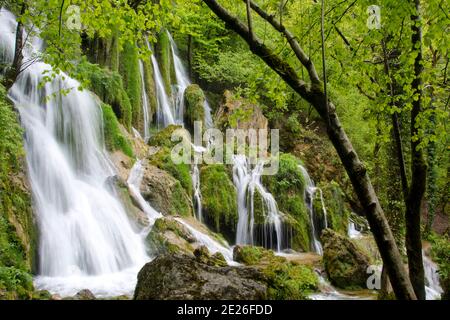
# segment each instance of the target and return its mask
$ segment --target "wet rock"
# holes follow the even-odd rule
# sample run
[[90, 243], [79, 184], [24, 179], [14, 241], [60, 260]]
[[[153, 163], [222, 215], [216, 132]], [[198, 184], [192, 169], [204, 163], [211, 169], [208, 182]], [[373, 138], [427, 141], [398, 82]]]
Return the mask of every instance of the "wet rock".
[[140, 190], [143, 198], [151, 204], [154, 209], [160, 212], [164, 215], [172, 215], [191, 216], [192, 214], [193, 206], [192, 201], [183, 187], [180, 182], [167, 172], [158, 168], [158, 167], [151, 165], [147, 165], [145, 171]]
[[165, 217], [156, 220], [154, 225], [147, 237], [146, 240], [150, 250], [154, 254], [160, 255], [167, 253], [182, 252], [191, 255], [194, 250], [193, 245], [195, 239], [186, 227], [171, 217]]
[[205, 101], [205, 96], [201, 88], [196, 84], [192, 84], [186, 88], [184, 95], [185, 103], [185, 122], [188, 128], [193, 129], [195, 121], [200, 121], [204, 122], [205, 116], [205, 111], [204, 107]]
[[241, 300], [254, 300], [265, 299], [267, 296], [267, 285], [261, 272], [251, 267], [224, 267], [212, 266], [198, 261], [197, 258], [181, 254], [161, 255], [151, 262], [146, 264], [141, 270], [138, 275], [138, 281], [135, 292], [134, 299], [139, 300], [150, 300], [157, 299], [166, 300], [170, 299], [175, 300], [190, 300], [194, 299], [205, 300], [211, 300], [215, 299], [228, 300], [232, 299]]
[[84, 289], [80, 291], [73, 297], [73, 300], [96, 300], [96, 298], [94, 294], [89, 290], [88, 289]]
[[368, 275], [367, 274], [367, 269], [370, 263], [367, 255], [351, 241], [347, 238], [330, 229], [326, 229], [322, 232], [323, 258], [324, 266], [331, 283], [337, 287], [342, 288], [365, 288]]

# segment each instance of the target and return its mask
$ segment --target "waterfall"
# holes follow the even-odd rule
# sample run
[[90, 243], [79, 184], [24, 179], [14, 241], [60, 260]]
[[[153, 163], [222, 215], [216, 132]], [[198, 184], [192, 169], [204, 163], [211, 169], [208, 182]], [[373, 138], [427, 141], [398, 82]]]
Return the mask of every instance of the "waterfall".
[[301, 165], [298, 166], [302, 173], [305, 181], [306, 187], [305, 185], [304, 200], [309, 214], [310, 220], [311, 231], [312, 241], [312, 251], [317, 253], [321, 255], [323, 254], [323, 249], [321, 243], [319, 239], [320, 230], [316, 227], [315, 222], [314, 201], [316, 193], [318, 193], [320, 197], [324, 218], [324, 227], [327, 228], [328, 226], [326, 209], [324, 203], [322, 190], [316, 187], [313, 181], [310, 177], [306, 169]]
[[[191, 83], [187, 72], [179, 56], [178, 50], [175, 42], [173, 38], [169, 32], [167, 32], [170, 41], [176, 79], [176, 83], [173, 87], [173, 97], [175, 113], [175, 118], [178, 124], [183, 124], [184, 118], [184, 111], [185, 107], [184, 102], [184, 93], [186, 89]], [[213, 124], [212, 119], [210, 106], [207, 100], [205, 98], [204, 108], [205, 114], [205, 118], [204, 120], [206, 128], [211, 128]]]
[[[134, 230], [121, 203], [115, 198], [106, 180], [114, 174], [114, 168], [105, 151], [102, 132], [102, 115], [99, 103], [90, 92], [77, 90], [79, 83], [62, 73], [50, 82], [43, 82], [44, 77], [43, 72], [52, 68], [43, 62], [35, 62], [23, 71], [8, 93], [19, 112], [25, 132], [25, 147], [29, 178], [34, 198], [34, 210], [40, 232], [39, 237], [39, 258], [38, 275], [35, 280], [37, 288], [44, 289], [64, 295], [73, 295], [79, 290], [86, 288], [98, 295], [114, 295], [133, 292], [137, 270], [148, 260], [143, 239], [138, 231]], [[11, 50], [10, 44], [15, 40], [16, 18], [11, 14], [3, 9], [0, 13], [0, 46], [5, 50]], [[32, 53], [37, 53], [31, 48], [24, 51], [24, 60], [30, 59]], [[72, 89], [67, 95], [59, 94], [61, 89]], [[53, 98], [45, 99], [53, 94]]]
[[204, 233], [199, 231], [181, 219], [179, 218], [175, 218], [176, 222], [177, 221], [187, 228], [188, 230], [196, 240], [199, 243], [207, 247], [211, 254], [218, 252], [222, 253], [226, 261], [231, 265], [236, 264], [233, 260], [233, 254], [232, 249], [228, 246], [222, 245], [216, 240]]
[[149, 112], [149, 101], [145, 84], [144, 67], [142, 60], [139, 60], [139, 65], [141, 80], [141, 85], [142, 85], [141, 89], [142, 103], [144, 126], [144, 141], [147, 142], [150, 137], [149, 131], [150, 127]]
[[[233, 180], [237, 190], [238, 216], [238, 221], [236, 239], [236, 244], [255, 244], [255, 234], [254, 200], [255, 192], [258, 192], [262, 199], [265, 218], [262, 234], [261, 244], [266, 247], [275, 249], [281, 252], [283, 235], [282, 228], [282, 218], [278, 210], [276, 201], [272, 195], [262, 186], [261, 178], [264, 166], [263, 162], [259, 163], [252, 169], [245, 155], [235, 155], [233, 158]], [[272, 239], [275, 232], [276, 239]]]
[[192, 181], [194, 192], [194, 202], [196, 217], [200, 222], [203, 222], [201, 197], [201, 193], [200, 174], [198, 166], [198, 159], [197, 155], [202, 153], [206, 151], [206, 149], [200, 146], [197, 146], [193, 144], [191, 145], [195, 153], [194, 160], [191, 173]]
[[164, 84], [158, 63], [154, 55], [152, 55], [151, 59], [154, 72], [155, 85], [157, 102], [157, 106], [156, 119], [158, 128], [164, 128], [171, 124], [175, 124], [174, 116], [170, 102], [166, 92]]
[[142, 210], [147, 216], [149, 220], [149, 227], [143, 231], [145, 237], [157, 219], [162, 217], [162, 214], [158, 212], [152, 207], [150, 205], [142, 196], [140, 190], [140, 186], [142, 182], [144, 172], [144, 168], [142, 160], [137, 160], [133, 166], [130, 172], [129, 177], [127, 181], [129, 188], [131, 194], [138, 203], [139, 206]]
[[441, 288], [439, 279], [438, 268], [436, 264], [427, 256], [422, 252], [426, 284], [426, 300], [436, 300], [440, 299], [443, 292], [442, 288]]
[[356, 239], [361, 237], [362, 236], [361, 232], [356, 229], [356, 226], [354, 222], [353, 221], [349, 221], [348, 228], [348, 234], [349, 238]]

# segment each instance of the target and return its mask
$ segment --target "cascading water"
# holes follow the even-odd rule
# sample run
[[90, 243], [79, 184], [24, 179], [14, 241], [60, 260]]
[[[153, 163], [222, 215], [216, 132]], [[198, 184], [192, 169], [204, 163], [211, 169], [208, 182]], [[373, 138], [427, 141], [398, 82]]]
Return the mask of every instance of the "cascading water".
[[[255, 233], [254, 227], [255, 223], [254, 210], [254, 198], [255, 192], [258, 192], [263, 202], [265, 218], [261, 244], [268, 248], [272, 248], [281, 251], [282, 247], [283, 234], [282, 229], [282, 218], [278, 210], [276, 201], [272, 195], [262, 186], [261, 178], [264, 166], [264, 163], [260, 162], [252, 169], [245, 155], [235, 155], [233, 158], [233, 180], [237, 190], [238, 216], [238, 221], [236, 239], [236, 244], [249, 244], [254, 245], [255, 241], [254, 237]], [[276, 239], [272, 238], [275, 232]]]
[[158, 212], [152, 207], [149, 204], [142, 196], [140, 190], [140, 186], [142, 182], [144, 172], [144, 168], [142, 160], [137, 160], [130, 172], [129, 177], [127, 181], [129, 188], [130, 192], [133, 197], [137, 202], [142, 211], [145, 213], [149, 220], [149, 226], [143, 232], [145, 237], [157, 219], [162, 217], [162, 214]]
[[[171, 49], [173, 58], [175, 74], [177, 83], [173, 87], [173, 95], [175, 114], [175, 119], [178, 124], [183, 124], [184, 118], [184, 93], [186, 89], [191, 83], [187, 72], [179, 56], [178, 50], [175, 42], [172, 37], [168, 31], [168, 35], [171, 45]], [[206, 99], [204, 104], [205, 116], [205, 126], [210, 129], [213, 125], [211, 113], [211, 109], [209, 104]]]
[[194, 160], [191, 173], [192, 181], [194, 192], [194, 202], [196, 217], [201, 223], [203, 220], [202, 212], [201, 193], [200, 174], [198, 166], [198, 159], [197, 155], [201, 155], [202, 153], [206, 151], [206, 149], [200, 146], [195, 146], [197, 145], [192, 144], [192, 147], [195, 153]]
[[423, 253], [422, 253], [424, 268], [426, 284], [426, 300], [435, 300], [440, 299], [443, 292], [443, 290], [440, 284], [438, 269], [437, 265], [427, 256]]
[[321, 243], [319, 239], [320, 230], [316, 227], [315, 222], [314, 201], [316, 193], [319, 191], [320, 198], [324, 217], [324, 228], [327, 228], [327, 214], [324, 203], [322, 191], [316, 187], [314, 183], [310, 177], [307, 171], [307, 169], [300, 165], [298, 166], [301, 171], [305, 181], [306, 187], [305, 185], [304, 199], [310, 218], [311, 233], [313, 241], [312, 242], [312, 250], [317, 253], [321, 255], [323, 254], [323, 251]]
[[161, 73], [159, 67], [158, 63], [154, 55], [151, 55], [151, 59], [154, 72], [155, 88], [156, 92], [157, 104], [156, 120], [158, 128], [164, 128], [171, 124], [175, 124], [175, 118], [172, 109], [171, 104], [166, 91]]
[[[43, 72], [52, 68], [43, 62], [36, 62], [23, 71], [8, 93], [19, 111], [26, 135], [25, 144], [28, 172], [34, 198], [35, 212], [39, 229], [39, 274], [35, 280], [37, 288], [44, 289], [64, 295], [73, 295], [79, 290], [87, 288], [99, 296], [109, 296], [133, 292], [135, 283], [136, 272], [148, 259], [143, 240], [138, 231], [133, 229], [122, 205], [114, 196], [107, 182], [108, 178], [114, 174], [114, 169], [104, 149], [102, 134], [102, 117], [100, 105], [93, 95], [86, 91], [78, 91], [79, 83], [66, 75], [60, 73], [55, 79], [40, 86], [44, 79]], [[2, 9], [0, 13], [0, 46], [5, 50], [11, 50], [14, 42], [16, 26], [15, 17], [10, 13]], [[29, 59], [34, 48], [24, 49], [24, 60]], [[61, 90], [73, 88], [67, 95], [58, 94]], [[55, 93], [55, 98], [45, 98]]]
[[216, 240], [204, 233], [199, 231], [186, 222], [179, 218], [174, 218], [176, 220], [188, 229], [188, 230], [196, 240], [199, 243], [207, 247], [211, 254], [218, 252], [222, 253], [226, 261], [231, 265], [236, 264], [233, 260], [233, 253], [231, 248], [227, 245], [222, 245]]
[[145, 89], [145, 85], [144, 66], [142, 60], [139, 60], [139, 64], [142, 88], [141, 89], [142, 102], [143, 116], [143, 127], [144, 125], [143, 131], [144, 135], [143, 136], [145, 142], [147, 142], [150, 137], [149, 131], [150, 129], [149, 105], [149, 101], [146, 88]]

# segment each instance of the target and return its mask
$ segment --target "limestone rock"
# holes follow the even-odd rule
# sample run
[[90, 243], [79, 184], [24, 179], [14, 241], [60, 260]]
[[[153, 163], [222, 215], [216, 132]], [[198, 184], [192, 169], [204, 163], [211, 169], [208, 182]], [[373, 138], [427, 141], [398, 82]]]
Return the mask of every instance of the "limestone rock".
[[362, 288], [366, 287], [366, 282], [368, 275], [366, 272], [369, 265], [369, 258], [352, 242], [347, 238], [329, 229], [325, 229], [322, 233], [323, 255], [324, 266], [328, 276], [332, 284], [340, 288], [347, 288], [358, 287]]
[[159, 256], [151, 262], [146, 264], [141, 270], [138, 275], [138, 281], [133, 299], [140, 300], [166, 299], [177, 300], [190, 300], [194, 299], [203, 300], [210, 300], [215, 299], [228, 300], [232, 299], [241, 300], [254, 300], [265, 299], [267, 296], [267, 285], [265, 284], [264, 277], [258, 270], [250, 267], [218, 267], [199, 262], [195, 257], [179, 254]]

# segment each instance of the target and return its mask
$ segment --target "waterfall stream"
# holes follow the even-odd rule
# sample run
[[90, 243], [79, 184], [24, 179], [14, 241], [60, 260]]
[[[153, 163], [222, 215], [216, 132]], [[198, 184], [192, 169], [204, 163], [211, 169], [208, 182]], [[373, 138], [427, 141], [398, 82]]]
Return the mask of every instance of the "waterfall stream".
[[[278, 210], [276, 201], [272, 195], [266, 190], [262, 184], [261, 179], [264, 164], [261, 162], [252, 168], [246, 156], [242, 155], [235, 155], [233, 158], [233, 180], [237, 189], [238, 215], [238, 221], [236, 239], [236, 244], [249, 244], [253, 245], [256, 243], [254, 238], [255, 234], [254, 198], [257, 191], [261, 197], [265, 218], [261, 244], [268, 248], [272, 248], [280, 252], [282, 248], [283, 233], [282, 230], [282, 218]], [[275, 239], [272, 237], [275, 232]]]
[[[39, 240], [39, 258], [38, 275], [35, 280], [37, 288], [44, 289], [64, 295], [71, 295], [86, 287], [99, 296], [133, 292], [136, 270], [148, 260], [143, 240], [138, 231], [134, 230], [120, 201], [114, 196], [108, 183], [108, 177], [114, 175], [114, 168], [108, 157], [103, 144], [102, 114], [99, 102], [90, 92], [77, 90], [79, 83], [62, 73], [49, 82], [44, 82], [44, 71], [52, 69], [50, 65], [37, 61], [24, 70], [8, 93], [20, 113], [22, 124], [25, 130], [25, 146], [29, 178], [33, 192], [35, 212], [40, 233]], [[2, 8], [0, 44], [4, 50], [12, 48], [8, 44], [14, 42], [16, 25], [14, 16]], [[34, 39], [36, 46], [24, 50], [24, 59], [30, 59], [32, 54], [38, 54], [40, 39]], [[60, 94], [61, 89], [73, 89], [66, 95]]]
[[300, 169], [303, 175], [305, 182], [304, 202], [305, 202], [309, 215], [310, 219], [310, 223], [312, 240], [312, 251], [322, 255], [323, 251], [322, 245], [319, 239], [320, 231], [315, 221], [314, 202], [315, 197], [318, 192], [321, 202], [324, 218], [324, 228], [327, 228], [328, 226], [326, 209], [324, 203], [322, 190], [316, 187], [313, 181], [310, 177], [307, 171], [303, 166], [299, 165], [299, 169]]
[[139, 65], [141, 80], [141, 92], [142, 100], [143, 122], [143, 133], [144, 133], [143, 137], [145, 142], [147, 142], [150, 137], [149, 131], [150, 129], [149, 104], [150, 106], [146, 88], [145, 85], [144, 66], [142, 60], [139, 60]]
[[164, 128], [169, 125], [175, 124], [175, 120], [171, 104], [166, 91], [158, 63], [154, 55], [152, 55], [151, 58], [154, 74], [155, 85], [157, 102], [157, 110], [156, 115], [157, 127], [160, 129]]

